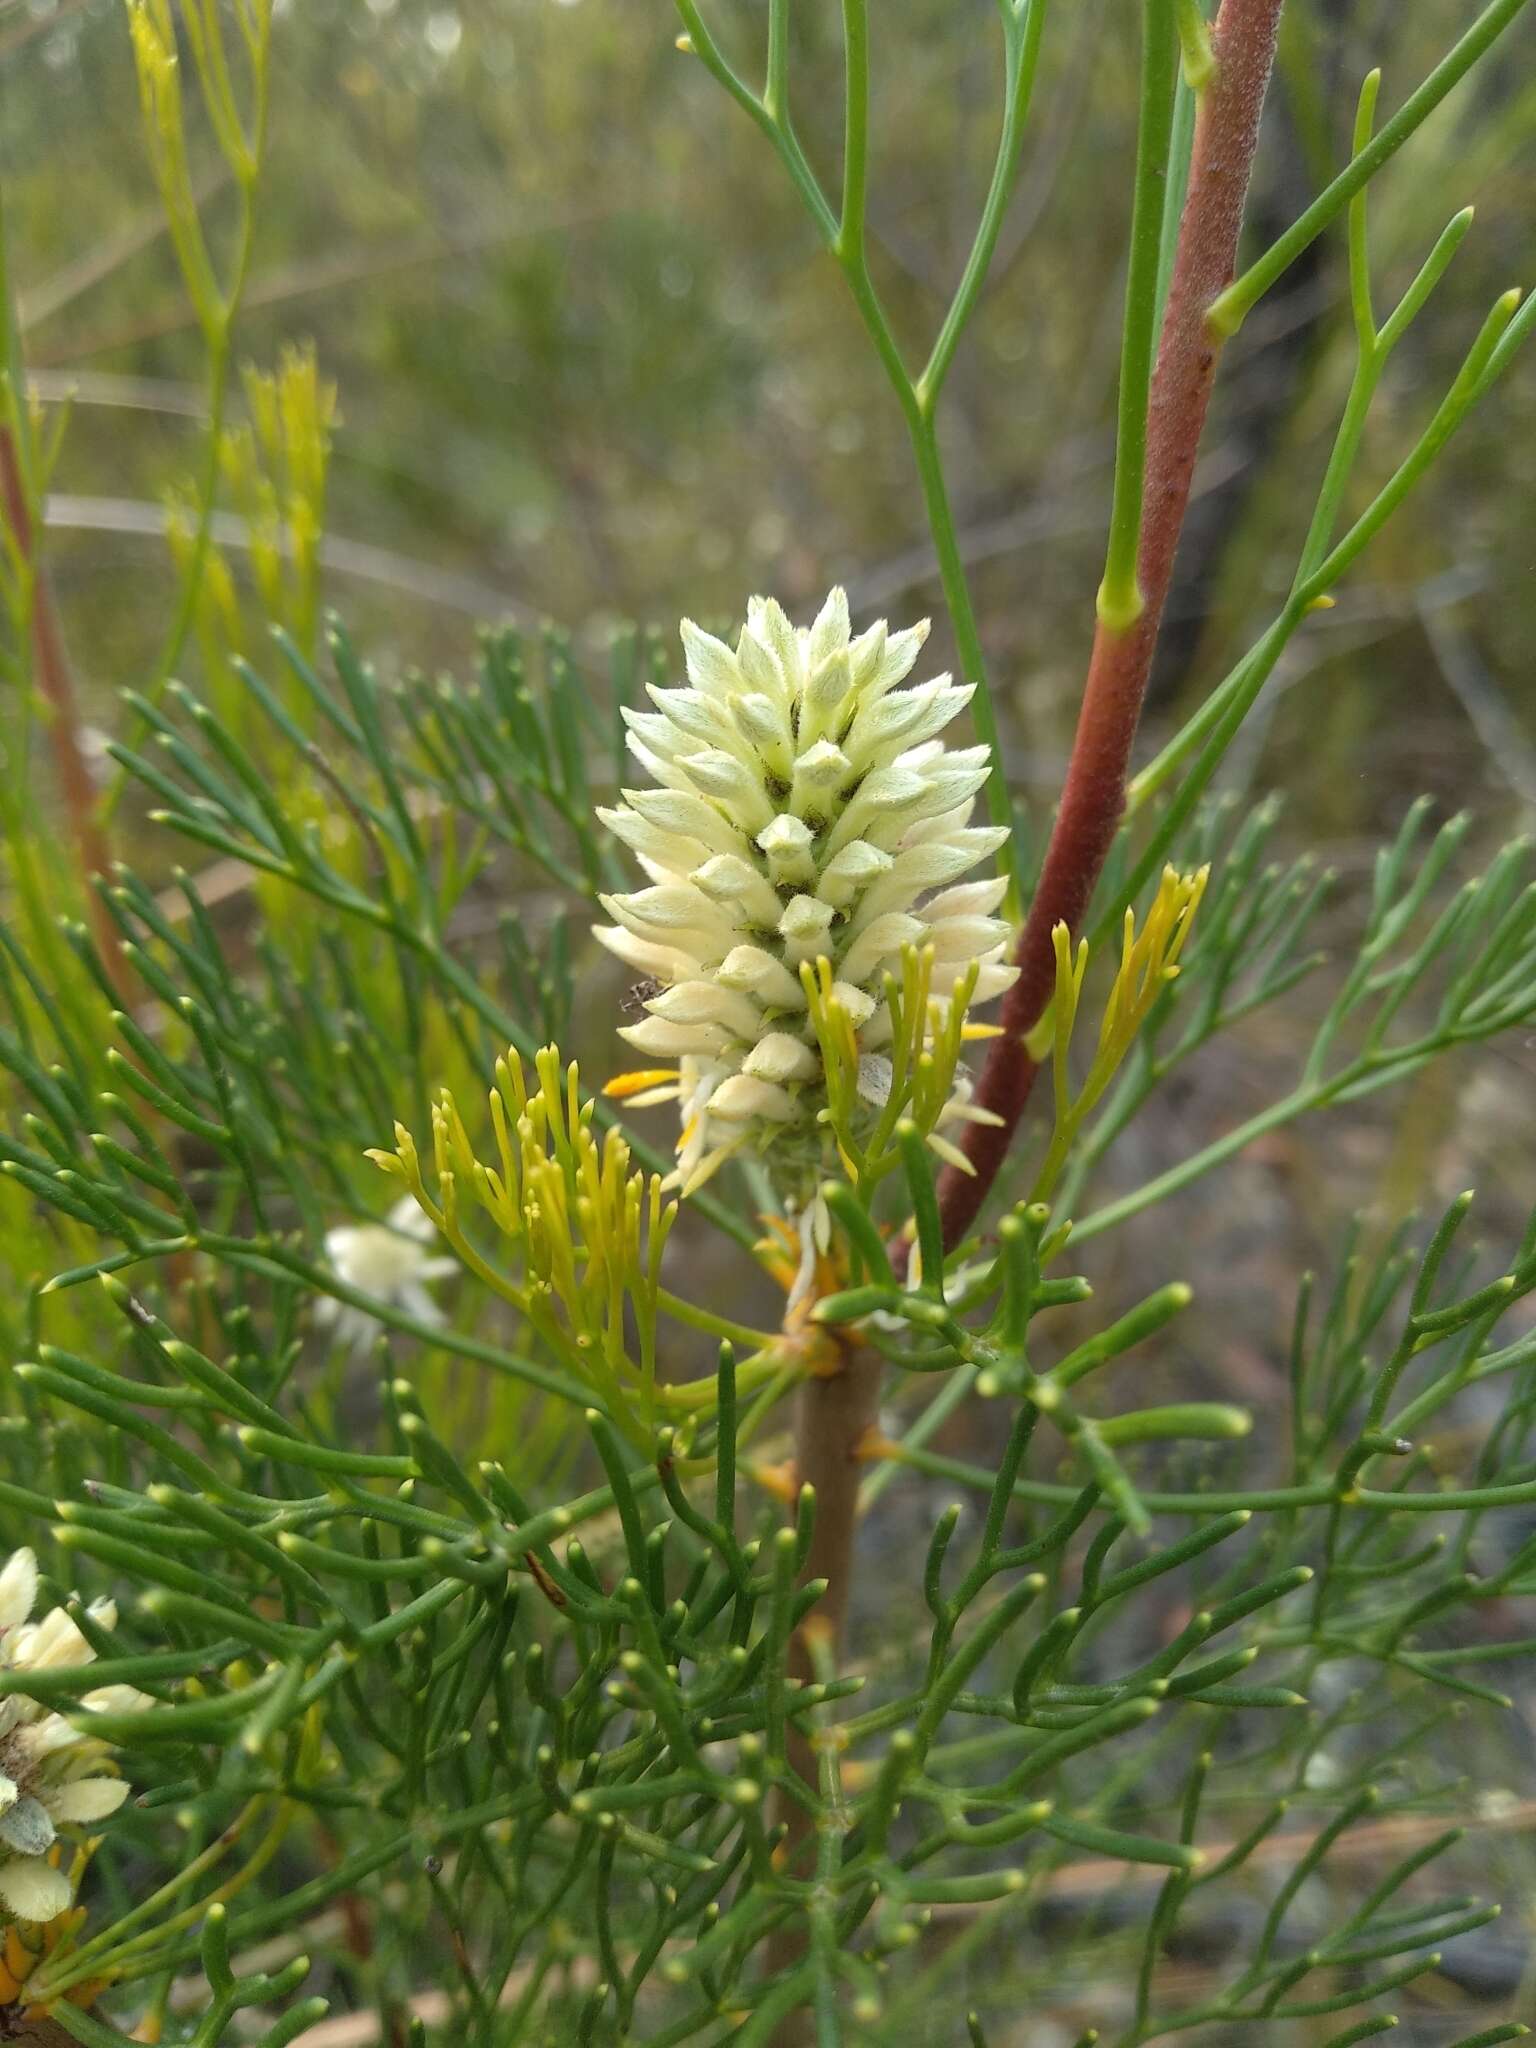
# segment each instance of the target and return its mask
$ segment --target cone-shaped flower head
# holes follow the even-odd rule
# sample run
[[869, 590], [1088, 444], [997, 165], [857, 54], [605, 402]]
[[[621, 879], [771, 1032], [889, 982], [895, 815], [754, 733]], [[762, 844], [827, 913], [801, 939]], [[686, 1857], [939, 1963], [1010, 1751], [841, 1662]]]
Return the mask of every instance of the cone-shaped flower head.
[[[1007, 833], [968, 822], [990, 762], [986, 748], [946, 749], [938, 736], [973, 695], [946, 676], [903, 688], [929, 631], [926, 623], [892, 634], [882, 621], [854, 638], [844, 592], [836, 589], [809, 628], [794, 628], [777, 602], [754, 598], [735, 650], [684, 620], [687, 686], [651, 689], [654, 711], [626, 713], [629, 747], [655, 786], [624, 790], [622, 805], [599, 816], [636, 854], [651, 886], [601, 899], [613, 922], [596, 935], [654, 987], [643, 1001], [648, 1015], [621, 1034], [657, 1064], [614, 1085], [637, 1103], [680, 1100], [679, 1172], [685, 1190], [695, 1187], [728, 1155], [749, 1142], [764, 1147], [781, 1195], [798, 1208], [836, 1155], [826, 1119], [827, 1080], [802, 969], [828, 961], [834, 993], [856, 1031], [861, 1083], [873, 1119], [888, 1085], [886, 974], [900, 975], [904, 948], [933, 949], [932, 987], [944, 992], [977, 962], [974, 1003], [998, 996], [1016, 976], [1003, 959], [1009, 927], [995, 916], [1005, 881], [959, 879], [999, 848]], [[952, 1114], [966, 1114], [963, 1086]]]

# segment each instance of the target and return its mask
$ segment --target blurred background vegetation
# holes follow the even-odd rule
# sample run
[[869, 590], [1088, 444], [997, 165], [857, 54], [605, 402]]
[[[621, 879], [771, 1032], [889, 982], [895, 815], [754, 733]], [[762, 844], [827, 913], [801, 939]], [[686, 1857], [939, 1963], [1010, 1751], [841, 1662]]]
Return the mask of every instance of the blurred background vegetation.
[[[731, 615], [760, 587], [802, 606], [841, 577], [859, 610], [938, 610], [921, 510], [900, 425], [842, 288], [756, 135], [675, 43], [670, 9], [611, 0], [310, 0], [281, 9], [273, 43], [272, 134], [236, 355], [270, 368], [285, 342], [310, 338], [339, 393], [326, 588], [361, 640], [396, 646], [403, 658], [462, 667], [474, 620], [548, 616], [593, 635], [614, 619]], [[25, 353], [45, 401], [74, 392], [75, 416], [55, 488], [50, 549], [77, 671], [105, 723], [114, 689], [153, 666], [171, 575], [156, 533], [163, 495], [197, 470], [201, 347], [144, 158], [119, 0], [10, 0], [0, 10], [0, 140]], [[1019, 787], [1049, 797], [1070, 729], [1102, 543], [1136, 56], [1113, 0], [1074, 0], [1050, 24], [1023, 173], [990, 288], [951, 385], [946, 449]], [[1419, 787], [1502, 810], [1536, 795], [1529, 656], [1534, 363], [1527, 357], [1498, 390], [1290, 668], [1273, 706], [1264, 779], [1300, 783], [1308, 827], [1332, 836], [1372, 830]], [[1269, 297], [1234, 352], [1211, 433], [1153, 716], [1160, 725], [1219, 674], [1265, 618], [1290, 569], [1297, 507], [1314, 485], [1350, 363], [1337, 236]], [[1401, 286], [1452, 209], [1475, 202], [1479, 220], [1436, 306], [1397, 362], [1376, 433], [1386, 462], [1396, 411], [1415, 420], [1497, 290], [1529, 269], [1536, 142], [1536, 23], [1523, 20], [1373, 190], [1373, 235], [1384, 293]], [[909, 0], [876, 47], [875, 257], [906, 333], [925, 336], [955, 279], [993, 149], [997, 55], [986, 0]], [[1341, 159], [1359, 76], [1380, 61], [1385, 115], [1472, 16], [1467, 0], [1292, 0], [1253, 213], [1254, 243], [1295, 214]], [[821, 163], [840, 124], [840, 48], [834, 9], [797, 10], [796, 118]], [[193, 131], [215, 245], [232, 209], [215, 154]], [[764, 9], [734, 0], [721, 19], [735, 48], [756, 48]]]
[[[843, 579], [857, 614], [935, 615], [934, 668], [954, 659], [903, 428], [853, 309], [764, 142], [685, 53], [663, 0], [310, 0], [280, 7], [272, 47], [271, 134], [234, 357], [269, 372], [292, 344], [311, 342], [337, 396], [321, 591], [382, 668], [470, 671], [478, 622], [556, 620], [601, 673], [613, 627], [630, 618], [674, 634], [678, 615], [730, 620], [757, 589], [802, 610]], [[0, 7], [0, 151], [22, 350], [41, 401], [74, 405], [49, 504], [47, 554], [86, 715], [106, 734], [123, 725], [115, 693], [153, 675], [176, 585], [164, 511], [203, 467], [204, 353], [146, 159], [120, 0], [9, 0]], [[1114, 0], [1074, 0], [1050, 21], [1021, 178], [988, 288], [945, 397], [945, 450], [1016, 794], [1037, 832], [1060, 779], [1085, 658], [1107, 509], [1128, 169], [1134, 148], [1135, 43]], [[1476, 811], [1483, 846], [1527, 819], [1536, 796], [1536, 692], [1532, 686], [1536, 357], [1525, 351], [1284, 663], [1224, 776], [1228, 788], [1288, 791], [1286, 836], [1350, 878], [1418, 792]], [[1248, 647], [1281, 598], [1353, 363], [1340, 233], [1288, 272], [1227, 353], [1149, 707], [1147, 752]], [[1453, 210], [1475, 203], [1477, 222], [1426, 318], [1409, 332], [1374, 412], [1358, 490], [1372, 490], [1432, 407], [1495, 293], [1531, 274], [1536, 130], [1536, 19], [1524, 16], [1372, 188], [1372, 238], [1382, 298], [1398, 293]], [[961, 265], [995, 146], [998, 50], [988, 0], [908, 0], [875, 46], [874, 259], [900, 333], [926, 342]], [[1473, 16], [1468, 0], [1290, 0], [1251, 214], [1253, 248], [1289, 222], [1343, 159], [1359, 78], [1380, 62], [1384, 119]], [[1363, 1119], [1359, 1158], [1283, 1150], [1286, 1214], [1326, 1191], [1329, 1213], [1431, 1180], [1450, 1194], [1468, 1171], [1439, 1080]], [[1535, 1128], [1536, 1047], [1515, 1043], [1449, 1075], [1470, 1090], [1481, 1184], [1513, 1183]], [[795, 115], [813, 159], [832, 163], [841, 121], [841, 51], [834, 9], [795, 10]], [[263, 590], [238, 479], [224, 481], [216, 534], [245, 616], [215, 633], [260, 654]], [[1188, 1113], [1222, 1126], [1268, 1099], [1261, 1044], [1212, 1053]], [[188, 146], [211, 245], [227, 262], [237, 198], [192, 96]], [[135, 817], [153, 798], [130, 787], [117, 818], [118, 843], [151, 875], [172, 857]], [[728, 49], [758, 61], [765, 7], [734, 0], [715, 16]], [[608, 1011], [572, 1047], [606, 1072]], [[539, 877], [502, 866], [494, 878], [535, 912]]]
[[[337, 396], [318, 585], [384, 670], [470, 671], [480, 621], [558, 622], [597, 672], [618, 623], [738, 618], [749, 592], [772, 591], [799, 614], [841, 579], [858, 616], [935, 614], [935, 669], [952, 658], [904, 430], [843, 289], [763, 143], [686, 53], [661, 0], [289, 0], [273, 34], [271, 140], [234, 355], [265, 373], [305, 342]], [[73, 409], [47, 507], [46, 557], [86, 718], [97, 736], [124, 730], [118, 692], [153, 675], [177, 581], [165, 521], [204, 463], [204, 352], [147, 163], [121, 0], [0, 0], [0, 144], [10, 275], [34, 396]], [[1050, 23], [1022, 174], [987, 293], [949, 381], [945, 452], [1016, 790], [1038, 831], [1064, 765], [1091, 624], [1107, 508], [1137, 53], [1126, 0], [1071, 0]], [[1288, 791], [1284, 837], [1355, 882], [1415, 794], [1475, 810], [1484, 850], [1536, 803], [1535, 355], [1526, 350], [1285, 663], [1225, 777], [1229, 789]], [[1287, 1291], [1300, 1264], [1330, 1257], [1344, 1215], [1478, 1182], [1489, 1235], [1519, 1235], [1536, 1132], [1536, 1040], [1513, 1041], [1333, 1123], [1326, 1155], [1291, 1133], [1247, 1155], [1214, 1208], [1201, 1187], [1115, 1239], [1106, 1303], [1167, 1277], [1170, 1230], [1213, 1283], [1157, 1369], [1186, 1390], [1278, 1401]], [[1282, 597], [1353, 362], [1340, 235], [1290, 270], [1227, 354], [1149, 709], [1150, 740], [1171, 729], [1249, 644]], [[1536, 19], [1526, 15], [1371, 190], [1381, 295], [1396, 296], [1453, 210], [1473, 202], [1479, 217], [1435, 304], [1393, 360], [1361, 485], [1377, 483], [1445, 386], [1494, 295], [1536, 267]], [[901, 332], [929, 337], [962, 263], [995, 145], [998, 56], [988, 0], [909, 0], [876, 22], [874, 259]], [[1251, 217], [1255, 245], [1291, 220], [1343, 159], [1359, 77], [1379, 61], [1388, 114], [1473, 15], [1469, 0], [1291, 0]], [[1116, 1177], [1135, 1181], [1264, 1104], [1295, 1054], [1295, 1019], [1278, 1017], [1212, 1050], [1131, 1134]], [[258, 501], [232, 464], [214, 534], [231, 579], [185, 652], [189, 675], [240, 646], [258, 657], [272, 596]], [[834, 9], [802, 6], [795, 17], [796, 118], [813, 159], [828, 164], [841, 120], [841, 49]], [[237, 198], [193, 102], [190, 154], [211, 242], [226, 249]], [[147, 826], [148, 794], [131, 785], [113, 819], [114, 842], [153, 880], [186, 855]], [[612, 1008], [595, 1002], [569, 1042], [599, 1080], [613, 1061]], [[1480, 1952], [1502, 1996], [1524, 1968], [1525, 1937], [1511, 1924]], [[893, 1488], [883, 1508], [905, 1544], [946, 1496]], [[761, 0], [733, 0], [717, 14], [728, 48], [761, 46]], [[491, 880], [537, 926], [539, 876], [504, 858]], [[1529, 1898], [1530, 1859], [1494, 1835], [1495, 1886]], [[1524, 1702], [1509, 1768], [1529, 1769], [1531, 1701]], [[1358, 885], [1332, 914], [1344, 942], [1359, 923]], [[303, 635], [310, 592], [289, 586], [289, 622]], [[589, 985], [618, 994], [606, 968], [578, 961]]]

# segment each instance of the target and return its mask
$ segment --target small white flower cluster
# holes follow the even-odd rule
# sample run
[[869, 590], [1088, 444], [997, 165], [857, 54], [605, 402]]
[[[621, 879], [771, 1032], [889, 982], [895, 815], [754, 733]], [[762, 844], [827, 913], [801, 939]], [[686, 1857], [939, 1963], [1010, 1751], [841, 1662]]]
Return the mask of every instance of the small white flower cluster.
[[[858, 1037], [861, 1091], [877, 1109], [889, 1084], [890, 1019], [882, 986], [908, 946], [932, 947], [936, 989], [978, 963], [974, 1003], [997, 997], [1017, 974], [1004, 960], [1009, 927], [996, 916], [1005, 880], [959, 881], [1006, 840], [1005, 830], [969, 824], [973, 799], [989, 773], [985, 747], [949, 751], [937, 736], [969, 701], [974, 689], [943, 676], [902, 690], [927, 635], [927, 623], [891, 634], [883, 620], [854, 638], [844, 591], [834, 589], [811, 627], [796, 629], [776, 602], [754, 598], [735, 649], [683, 621], [688, 686], [651, 690], [654, 712], [626, 712], [629, 748], [657, 786], [623, 791], [623, 805], [598, 815], [635, 852], [651, 886], [600, 900], [614, 921], [596, 936], [657, 988], [643, 1002], [650, 1015], [621, 1033], [640, 1052], [678, 1062], [624, 1077], [610, 1091], [638, 1102], [680, 1101], [679, 1182], [689, 1193], [746, 1142], [774, 1140], [768, 1163], [791, 1206], [799, 1206], [828, 1163], [828, 1134], [815, 1121], [826, 1100], [825, 1076], [800, 969], [825, 958]], [[963, 1081], [946, 1117], [974, 1116]]]
[[[325, 1233], [326, 1257], [340, 1281], [354, 1289], [404, 1311], [419, 1323], [435, 1329], [444, 1323], [443, 1313], [426, 1289], [426, 1283], [458, 1271], [458, 1262], [450, 1256], [430, 1252], [438, 1231], [409, 1193], [394, 1204], [382, 1222], [338, 1226]], [[315, 1306], [316, 1319], [332, 1328], [339, 1340], [358, 1355], [365, 1354], [384, 1326], [360, 1307], [326, 1295]]]
[[[60, 1826], [89, 1825], [114, 1813], [128, 1795], [128, 1783], [117, 1776], [91, 1776], [108, 1753], [109, 1744], [77, 1731], [66, 1719], [18, 1693], [0, 1699], [0, 1907], [19, 1920], [42, 1923], [51, 1920], [73, 1903], [70, 1880], [50, 1859]], [[17, 1673], [90, 1664], [95, 1654], [74, 1622], [62, 1609], [53, 1609], [34, 1624], [29, 1619], [36, 1598], [38, 1575], [34, 1552], [22, 1548], [11, 1555], [0, 1574], [0, 1671]], [[96, 1710], [146, 1707], [151, 1703], [133, 1688], [109, 1685], [82, 1696], [81, 1706]], [[104, 1629], [115, 1626], [116, 1608], [108, 1601], [93, 1604], [89, 1612]]]

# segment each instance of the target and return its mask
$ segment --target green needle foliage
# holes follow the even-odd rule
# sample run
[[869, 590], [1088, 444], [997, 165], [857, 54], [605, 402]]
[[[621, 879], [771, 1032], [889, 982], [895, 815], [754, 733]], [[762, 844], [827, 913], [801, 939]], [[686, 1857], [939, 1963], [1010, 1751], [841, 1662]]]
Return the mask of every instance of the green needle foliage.
[[[870, 223], [871, 21], [848, 0], [841, 177], [827, 182], [794, 123], [791, 9], [679, 6], [703, 124], [744, 111], [770, 145], [848, 291], [906, 428], [978, 739], [1001, 880], [958, 891], [974, 957], [958, 965], [901, 926], [879, 1003], [835, 974], [842, 906], [729, 853], [676, 874], [823, 912], [824, 954], [767, 954], [776, 1070], [736, 1061], [757, 1121], [697, 1193], [634, 1097], [688, 1094], [669, 1069], [622, 1077], [615, 1031], [669, 995], [741, 1008], [740, 987], [661, 972], [624, 996], [589, 938], [598, 903], [679, 922], [683, 888], [648, 831], [737, 830], [686, 778], [754, 772], [788, 806], [813, 712], [837, 770], [891, 643], [822, 649], [781, 734], [761, 642], [742, 641], [730, 752], [658, 758], [657, 729], [716, 717], [706, 686], [678, 694], [671, 634], [486, 631], [470, 679], [405, 672], [316, 606], [333, 395], [302, 352], [247, 380], [250, 426], [228, 423], [231, 352], [260, 190], [274, 26], [266, 0], [128, 0], [148, 151], [207, 359], [207, 466], [169, 521], [176, 587], [156, 668], [122, 690], [109, 802], [69, 808], [75, 725], [38, 535], [63, 429], [33, 415], [6, 284], [3, 875], [0, 1000], [4, 1551], [37, 1551], [43, 1589], [0, 1617], [0, 2007], [54, 2016], [79, 2042], [304, 2043], [328, 2008], [354, 2041], [725, 2046], [1043, 2040], [1050, 2013], [1119, 2048], [1176, 2037], [1343, 2046], [1449, 2005], [1454, 1954], [1501, 1905], [1467, 1891], [1461, 1834], [1523, 1813], [1514, 1701], [1536, 1648], [1536, 1218], [1473, 1240], [1471, 1193], [1388, 1223], [1331, 1216], [1335, 1256], [1271, 1333], [1272, 1397], [1194, 1353], [1201, 1262], [1178, 1199], [1284, 1126], [1324, 1158], [1356, 1106], [1536, 1021], [1536, 871], [1523, 840], [1475, 860], [1475, 821], [1413, 804], [1360, 891], [1288, 847], [1280, 804], [1212, 787], [1278, 665], [1526, 340], [1536, 301], [1501, 295], [1439, 393], [1391, 392], [1392, 360], [1472, 226], [1457, 212], [1390, 315], [1377, 316], [1365, 202], [1371, 182], [1516, 19], [1520, 0], [1495, 0], [1383, 123], [1368, 75], [1347, 160], [1292, 226], [1181, 321], [1223, 123], [1257, 123], [1274, 0], [1145, 0], [1136, 146], [1126, 177], [1118, 426], [1083, 731], [1102, 762], [1101, 687], [1127, 748], [1156, 638], [1160, 525], [1192, 469], [1203, 412], [1169, 451], [1164, 367], [1192, 332], [1198, 381], [1282, 271], [1322, 235], [1339, 239], [1357, 366], [1270, 625], [1154, 759], [1102, 784], [1077, 853], [1082, 745], [1039, 871], [1020, 832], [943, 465], [941, 403], [1017, 186], [1037, 67], [1060, 8], [999, 0], [997, 159], [958, 283], [911, 367]], [[1271, 1099], [1159, 1167], [1129, 1138], [1151, 1104], [1199, 1093], [1221, 1040]], [[73, 1807], [39, 1758], [79, 1738], [100, 1745], [129, 1794], [111, 1817]], [[998, 899], [1023, 932], [1001, 1032], [966, 1016]], [[206, 208], [186, 124], [192, 89], [235, 194], [232, 251]], [[64, 781], [70, 858], [47, 860], [34, 772], [40, 704]], [[221, 490], [250, 518], [262, 635], [218, 550]], [[1127, 1291], [1104, 1240], [1167, 1203], [1156, 1270]], [[626, 728], [659, 789], [628, 793], [652, 891], [596, 814], [636, 780]], [[777, 1170], [775, 1143], [821, 1162], [841, 1167], [809, 1200]], [[106, 859], [100, 811], [135, 820], [134, 860]], [[1456, 2048], [1515, 2039], [1519, 1992]], [[739, 657], [689, 628], [689, 661], [720, 675]], [[821, 1122], [782, 1141], [812, 1071]], [[61, 1874], [77, 1904], [28, 1918]], [[884, 809], [927, 800], [911, 772]]]

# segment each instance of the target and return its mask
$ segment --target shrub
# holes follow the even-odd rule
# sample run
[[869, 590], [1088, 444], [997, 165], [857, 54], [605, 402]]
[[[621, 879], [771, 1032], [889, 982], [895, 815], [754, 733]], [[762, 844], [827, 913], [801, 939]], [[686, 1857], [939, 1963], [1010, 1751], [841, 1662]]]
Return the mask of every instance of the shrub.
[[[1502, 295], [1373, 493], [1357, 477], [1388, 366], [1470, 229], [1456, 214], [1391, 312], [1378, 313], [1365, 210], [1370, 183], [1520, 12], [1495, 0], [1384, 123], [1365, 79], [1348, 162], [1261, 255], [1237, 262], [1280, 0], [1144, 0], [1107, 543], [1076, 737], [1051, 820], [1022, 831], [940, 452], [941, 402], [1014, 192], [1048, 5], [1000, 0], [1002, 130], [969, 261], [915, 373], [869, 246], [869, 18], [846, 0], [842, 189], [829, 192], [793, 127], [789, 7], [770, 0], [761, 92], [685, 0], [681, 46], [763, 132], [849, 292], [908, 433], [959, 663], [959, 681], [917, 673], [926, 628], [853, 617], [841, 589], [804, 620], [757, 596], [729, 638], [683, 621], [681, 682], [669, 636], [621, 632], [600, 677], [584, 637], [489, 631], [467, 685], [372, 665], [317, 602], [334, 395], [305, 351], [246, 381], [247, 425], [231, 427], [233, 336], [261, 189], [272, 25], [268, 0], [128, 0], [149, 156], [206, 352], [209, 463], [169, 514], [179, 591], [154, 672], [127, 694], [105, 801], [93, 790], [41, 535], [59, 433], [30, 407], [14, 318], [3, 397], [11, 717], [4, 784], [9, 920], [0, 939], [10, 1394], [0, 1445], [11, 1560], [0, 1580], [0, 1886], [7, 2004], [80, 2039], [295, 2040], [336, 2000], [392, 2038], [453, 2028], [484, 2042], [1032, 2041], [1047, 2003], [1128, 2048], [1169, 2035], [1354, 2042], [1393, 2025], [1387, 2007], [1498, 1908], [1425, 1876], [1463, 1815], [1516, 1813], [1489, 1731], [1510, 1706], [1481, 1671], [1531, 1654], [1516, 1604], [1536, 1595], [1534, 1468], [1536, 1224], [1490, 1253], [1468, 1242], [1472, 1195], [1348, 1237], [1320, 1287], [1304, 1279], [1269, 1404], [1171, 1349], [1201, 1276], [1176, 1197], [1300, 1119], [1321, 1158], [1355, 1104], [1536, 1017], [1536, 885], [1521, 841], [1468, 874], [1469, 821], [1411, 807], [1359, 904], [1279, 842], [1278, 806], [1213, 797], [1221, 765], [1282, 660], [1519, 349], [1532, 303]], [[1186, 722], [1132, 773], [1135, 739], [1222, 349], [1285, 270], [1323, 235], [1343, 236], [1357, 365], [1273, 621]], [[1272, 1101], [1153, 1172], [1099, 1189], [1147, 1106], [1200, 1082], [1208, 1045], [1259, 1020], [1304, 1049]], [[1102, 1239], [1168, 1202], [1154, 1285], [1116, 1310]], [[49, 860], [28, 756], [42, 701], [71, 860]], [[234, 218], [207, 205], [187, 138], [194, 98], [228, 173]], [[264, 646], [222, 552], [221, 492], [245, 517]], [[150, 852], [117, 864], [125, 791], [152, 805]], [[1194, 1994], [1164, 1962], [1218, 1926], [1232, 1915]], [[588, 927], [638, 980], [611, 1014]], [[1087, 1882], [1106, 1906], [1029, 1940]], [[194, 867], [150, 879], [166, 843]]]

